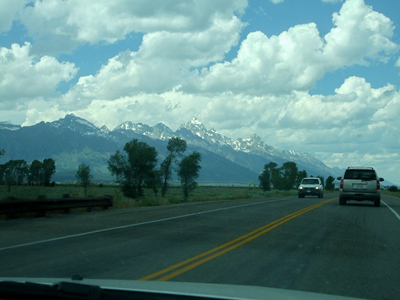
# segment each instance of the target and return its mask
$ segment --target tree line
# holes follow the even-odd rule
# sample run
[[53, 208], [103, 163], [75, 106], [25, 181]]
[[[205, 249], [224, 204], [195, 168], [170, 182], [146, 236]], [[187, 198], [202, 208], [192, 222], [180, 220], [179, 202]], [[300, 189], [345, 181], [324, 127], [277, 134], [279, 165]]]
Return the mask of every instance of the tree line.
[[[302, 179], [308, 177], [306, 170], [299, 171], [297, 166], [295, 162], [287, 162], [283, 163], [281, 167], [278, 168], [278, 166], [275, 162], [271, 162], [264, 165], [264, 169], [259, 178], [259, 187], [265, 191], [269, 191], [272, 187], [278, 190], [289, 190], [294, 188], [296, 189], [300, 184]], [[320, 178], [325, 190], [334, 190], [334, 177], [330, 176], [325, 180], [324, 177], [319, 175], [318, 178]]]
[[[170, 186], [173, 171], [175, 171], [180, 181], [185, 199], [189, 198], [189, 194], [197, 185], [196, 179], [199, 175], [201, 154], [195, 151], [187, 156], [183, 155], [187, 148], [187, 144], [185, 140], [179, 137], [174, 137], [168, 140], [167, 149], [167, 154], [157, 170], [157, 160], [158, 154], [155, 148], [142, 141], [135, 139], [125, 144], [123, 151], [118, 150], [111, 155], [107, 163], [109, 172], [121, 186], [121, 190], [126, 197], [134, 198], [143, 196], [143, 188], [151, 188], [157, 195], [159, 187], [164, 198]], [[20, 185], [26, 180], [29, 185], [42, 185], [49, 186], [51, 182], [51, 177], [55, 174], [56, 168], [54, 159], [49, 158], [42, 161], [35, 160], [29, 164], [24, 160], [11, 160], [4, 164], [0, 165], [0, 184], [9, 186]], [[303, 178], [308, 177], [305, 170], [299, 171], [295, 162], [285, 162], [280, 168], [274, 161], [264, 165], [264, 169], [259, 178], [259, 187], [268, 192], [272, 188], [280, 190], [288, 190], [297, 188]], [[93, 176], [88, 165], [81, 162], [75, 176], [85, 189], [85, 196], [88, 187], [92, 180]], [[326, 190], [334, 190], [334, 178], [330, 175], [326, 180], [321, 176], [317, 176], [322, 180]], [[4, 155], [4, 150], [0, 150], [0, 157]]]
[[[108, 169], [111, 175], [115, 177], [117, 182], [121, 185], [122, 192], [127, 197], [134, 198], [143, 196], [143, 188], [151, 188], [157, 194], [160, 187], [163, 198], [169, 189], [173, 171], [177, 173], [183, 189], [184, 198], [187, 199], [190, 193], [197, 185], [196, 179], [198, 178], [200, 168], [201, 154], [195, 151], [187, 156], [184, 156], [187, 146], [186, 141], [178, 137], [173, 137], [168, 141], [167, 148], [167, 154], [159, 169], [156, 169], [158, 153], [155, 148], [146, 143], [135, 139], [125, 144], [124, 153], [118, 150], [112, 155], [108, 161]], [[51, 158], [41, 161], [35, 159], [30, 165], [24, 160], [12, 160], [0, 166], [0, 184], [9, 186], [16, 185], [20, 185], [26, 181], [30, 185], [50, 185], [51, 177], [56, 171], [55, 161]], [[90, 184], [93, 178], [89, 166], [81, 162], [75, 175], [78, 181], [85, 189], [85, 197], [87, 192], [87, 188]], [[0, 150], [0, 157], [4, 155], [4, 150]]]
[[185, 200], [189, 197], [189, 193], [197, 186], [196, 180], [199, 175], [201, 157], [200, 153], [195, 151], [189, 155], [185, 156], [183, 155], [187, 148], [186, 141], [179, 137], [174, 137], [168, 140], [167, 149], [167, 155], [161, 164], [159, 169], [156, 169], [158, 153], [155, 148], [142, 141], [135, 139], [125, 144], [124, 153], [118, 150], [110, 158], [108, 162], [108, 169], [117, 182], [121, 184], [122, 191], [126, 197], [134, 198], [142, 196], [144, 187], [151, 188], [157, 195], [159, 186], [160, 187], [163, 198], [166, 195], [172, 178], [172, 173], [175, 169], [182, 186]]
[[[9, 188], [14, 185], [22, 185], [23, 182], [26, 182], [30, 185], [40, 185], [49, 186], [51, 183], [51, 177], [55, 174], [56, 170], [55, 162], [52, 158], [47, 158], [42, 161], [36, 160], [32, 161], [30, 165], [24, 159], [14, 160], [10, 160], [4, 164], [0, 164], [0, 185], [7, 185]], [[0, 150], [0, 157], [4, 155], [4, 150]]]

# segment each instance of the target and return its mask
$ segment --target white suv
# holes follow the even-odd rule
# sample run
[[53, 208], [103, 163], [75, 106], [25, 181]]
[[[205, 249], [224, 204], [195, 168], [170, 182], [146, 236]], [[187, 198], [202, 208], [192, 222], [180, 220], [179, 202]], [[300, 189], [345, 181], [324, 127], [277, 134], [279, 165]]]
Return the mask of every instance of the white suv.
[[298, 188], [298, 196], [299, 198], [303, 198], [306, 196], [311, 195], [318, 196], [318, 198], [322, 198], [323, 196], [323, 185], [320, 178], [310, 177], [312, 178], [303, 178]]
[[383, 178], [379, 178], [374, 168], [370, 167], [349, 167], [346, 169], [343, 177], [339, 177], [336, 179], [340, 180], [339, 199], [339, 205], [345, 205], [348, 200], [365, 201], [372, 201], [376, 207], [380, 207], [380, 182], [385, 180]]

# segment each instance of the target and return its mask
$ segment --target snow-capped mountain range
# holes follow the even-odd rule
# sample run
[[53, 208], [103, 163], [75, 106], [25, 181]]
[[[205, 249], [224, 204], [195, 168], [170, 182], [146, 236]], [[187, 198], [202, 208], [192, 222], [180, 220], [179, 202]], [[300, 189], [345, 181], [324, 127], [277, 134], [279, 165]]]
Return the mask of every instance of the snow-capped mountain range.
[[295, 161], [299, 170], [305, 169], [309, 175], [336, 176], [337, 170], [327, 167], [324, 163], [307, 153], [290, 150], [281, 151], [263, 142], [261, 138], [255, 134], [248, 138], [233, 139], [220, 134], [214, 129], [208, 129], [198, 120], [194, 118], [183, 124], [175, 131], [161, 123], [151, 126], [141, 123], [124, 122], [111, 130], [105, 126], [99, 128], [88, 121], [69, 113], [63, 118], [53, 122], [41, 122], [35, 125], [23, 127], [0, 122], [0, 149], [5, 149], [5, 154], [2, 160], [13, 159], [24, 159], [29, 162], [35, 159], [42, 159], [50, 156], [56, 160], [57, 168], [57, 174], [66, 174], [60, 177], [66, 178], [75, 172], [79, 163], [84, 162], [89, 164], [94, 172], [101, 173], [101, 178], [107, 178], [107, 161], [110, 155], [134, 138], [145, 141], [156, 148], [162, 161], [166, 151], [166, 145], [169, 138], [176, 136], [184, 138], [188, 145], [188, 151], [196, 150], [202, 152], [202, 170], [199, 181], [240, 182], [257, 182], [258, 175], [262, 172], [264, 165], [271, 161], [276, 162], [278, 166], [287, 161]]
[[[235, 140], [225, 136], [220, 135], [215, 129], [208, 130], [196, 117], [181, 125], [175, 133], [168, 127], [161, 123], [157, 123], [154, 127], [140, 123], [125, 122], [116, 127], [114, 130], [130, 130], [136, 133], [150, 137], [154, 139], [167, 140], [174, 136], [181, 136], [187, 139], [188, 144], [196, 145], [208, 149], [215, 148], [212, 152], [221, 153], [218, 149], [227, 146], [236, 151], [258, 155], [270, 159], [274, 157], [278, 157], [288, 161], [300, 161], [315, 165], [329, 172], [331, 170], [318, 159], [307, 153], [291, 150], [285, 150], [281, 151], [263, 142], [261, 138], [257, 134], [253, 134], [250, 138], [239, 138]], [[193, 134], [200, 139], [191, 139], [181, 133], [184, 129]]]

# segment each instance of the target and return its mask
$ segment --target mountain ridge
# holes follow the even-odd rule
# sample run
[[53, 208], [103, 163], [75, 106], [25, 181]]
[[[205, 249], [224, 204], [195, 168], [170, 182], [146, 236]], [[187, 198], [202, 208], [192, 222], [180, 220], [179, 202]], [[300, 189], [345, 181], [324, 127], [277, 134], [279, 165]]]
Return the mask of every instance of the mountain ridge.
[[[105, 125], [99, 128], [90, 122], [72, 114], [68, 114], [64, 118], [51, 122], [40, 122], [31, 126], [3, 125], [6, 123], [0, 123], [0, 136], [1, 140], [0, 149], [7, 151], [2, 159], [25, 159], [29, 163], [34, 159], [42, 159], [46, 156], [56, 158], [58, 179], [74, 180], [74, 174], [80, 161], [90, 165], [94, 173], [102, 174], [101, 179], [113, 180], [107, 173], [107, 161], [110, 155], [123, 148], [125, 143], [135, 138], [146, 142], [155, 147], [159, 154], [159, 163], [165, 156], [168, 139], [174, 136], [178, 136], [185, 139], [188, 145], [188, 151], [196, 150], [202, 153], [204, 167], [200, 174], [199, 182], [205, 182], [214, 180], [218, 178], [220, 182], [257, 182], [265, 164], [272, 161], [280, 165], [286, 161], [295, 161], [300, 171], [305, 169], [309, 175], [321, 176], [335, 175], [335, 170], [328, 167], [321, 161], [307, 153], [291, 150], [279, 150], [265, 143], [258, 135], [254, 134], [247, 138], [239, 138], [235, 140], [220, 134], [213, 128], [208, 130], [196, 117], [183, 124], [175, 131], [162, 123], [151, 126], [141, 123], [134, 123], [130, 121], [123, 122], [110, 130]], [[76, 169], [72, 170], [75, 163]], [[16, 155], [12, 155], [14, 150]]]

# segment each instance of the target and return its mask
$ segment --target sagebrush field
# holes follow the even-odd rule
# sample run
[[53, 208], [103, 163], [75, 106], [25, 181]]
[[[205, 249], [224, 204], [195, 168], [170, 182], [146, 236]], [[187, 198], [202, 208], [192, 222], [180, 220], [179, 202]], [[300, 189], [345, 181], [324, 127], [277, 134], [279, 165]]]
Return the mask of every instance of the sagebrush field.
[[[106, 185], [92, 184], [87, 191], [88, 197], [97, 197], [105, 195], [111, 195], [114, 199], [114, 203], [113, 208], [152, 206], [166, 205], [185, 202], [183, 195], [182, 187], [178, 186], [171, 186], [168, 191], [165, 197], [162, 197], [160, 191], [156, 194], [151, 189], [144, 189], [144, 197], [133, 199], [125, 197], [121, 191], [120, 187], [116, 185]], [[190, 196], [186, 202], [192, 202], [239, 199], [258, 198], [264, 198], [295, 194], [295, 191], [288, 191], [284, 192], [275, 190], [266, 192], [259, 188], [254, 186], [245, 187], [227, 186], [198, 186], [195, 190], [191, 192]], [[12, 186], [9, 192], [6, 186], [0, 186], [0, 201], [16, 199], [24, 199], [53, 198], [60, 198], [67, 194], [72, 198], [84, 197], [84, 189], [81, 185], [63, 184], [58, 184], [53, 187], [37, 186]]]

